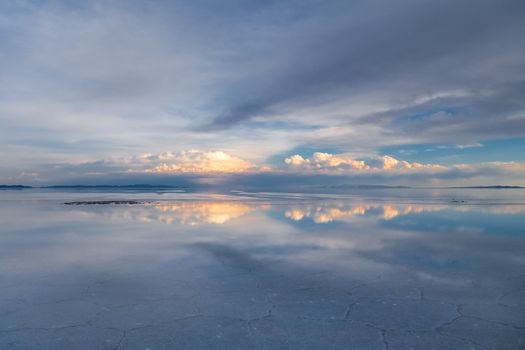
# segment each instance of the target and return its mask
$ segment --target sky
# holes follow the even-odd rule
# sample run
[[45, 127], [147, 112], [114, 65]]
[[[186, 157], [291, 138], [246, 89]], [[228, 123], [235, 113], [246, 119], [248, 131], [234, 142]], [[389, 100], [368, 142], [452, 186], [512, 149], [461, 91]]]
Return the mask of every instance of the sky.
[[260, 187], [304, 185], [365, 184], [438, 186], [473, 185], [525, 185], [525, 2], [521, 0], [398, 0], [339, 0], [225, 1], [129, 0], [15, 0], [0, 2], [0, 184], [115, 184], [119, 183], [224, 184]]

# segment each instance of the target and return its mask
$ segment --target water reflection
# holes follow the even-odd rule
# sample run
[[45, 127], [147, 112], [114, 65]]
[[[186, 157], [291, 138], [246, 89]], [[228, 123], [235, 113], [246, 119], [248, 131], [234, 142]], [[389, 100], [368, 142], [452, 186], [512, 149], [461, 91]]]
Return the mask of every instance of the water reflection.
[[288, 210], [284, 213], [286, 217], [295, 221], [299, 221], [308, 218], [314, 222], [320, 224], [334, 221], [351, 220], [355, 219], [360, 216], [372, 216], [389, 220], [401, 215], [406, 215], [412, 213], [419, 213], [425, 211], [435, 211], [444, 210], [447, 206], [419, 206], [409, 205], [397, 206], [389, 204], [363, 205], [346, 206], [343, 204], [337, 206], [329, 205], [324, 205], [295, 207]]
[[481, 206], [463, 205], [448, 205], [444, 204], [436, 205], [429, 204], [425, 205], [403, 204], [361, 204], [353, 205], [342, 202], [334, 203], [329, 202], [318, 205], [299, 204], [291, 207], [284, 212], [285, 217], [295, 221], [299, 221], [308, 219], [317, 224], [328, 223], [334, 221], [350, 221], [358, 219], [360, 217], [372, 217], [378, 219], [391, 220], [397, 217], [412, 214], [418, 214], [432, 212], [439, 212], [449, 210], [460, 212], [482, 212], [492, 214], [516, 214], [525, 213], [525, 206], [521, 205], [492, 206], [488, 205]]
[[[234, 201], [224, 202], [219, 202], [211, 201], [209, 202], [162, 202], [146, 203], [144, 210], [144, 215], [140, 216], [144, 221], [155, 220], [170, 224], [175, 222], [185, 225], [214, 224], [222, 224], [245, 215], [255, 210], [255, 206], [250, 205], [246, 203]], [[149, 210], [153, 207], [154, 211]]]
[[[236, 200], [217, 198], [190, 200], [152, 200], [142, 205], [65, 206], [56, 201], [0, 201], [0, 291], [0, 347], [60, 349], [175, 348], [280, 349], [284, 343], [290, 349], [318, 349], [334, 343], [333, 348], [385, 349], [385, 338], [391, 349], [426, 348], [455, 349], [474, 348], [519, 349], [524, 344], [525, 286], [525, 208], [522, 204], [494, 205], [488, 203], [462, 204], [444, 202], [414, 203], [357, 199], [267, 199], [242, 197]], [[103, 342], [77, 346], [87, 339]], [[57, 345], [58, 339], [70, 341]]]
[[457, 214], [463, 213], [495, 215], [517, 215], [525, 213], [525, 205], [518, 204], [506, 205], [478, 205], [434, 204], [403, 204], [381, 203], [353, 203], [348, 201], [334, 200], [328, 200], [312, 202], [304, 201], [299, 201], [289, 204], [276, 204], [245, 201], [213, 201], [154, 201], [135, 206], [109, 206], [105, 208], [85, 206], [74, 210], [89, 213], [96, 213], [100, 215], [113, 215], [148, 222], [158, 221], [167, 224], [177, 224], [193, 226], [206, 224], [211, 225], [221, 225], [240, 218], [256, 211], [269, 211], [287, 219], [297, 222], [307, 222], [315, 224], [325, 224], [335, 222], [355, 222], [361, 220], [382, 220], [389, 221], [406, 216], [415, 217], [431, 213], [451, 212]]

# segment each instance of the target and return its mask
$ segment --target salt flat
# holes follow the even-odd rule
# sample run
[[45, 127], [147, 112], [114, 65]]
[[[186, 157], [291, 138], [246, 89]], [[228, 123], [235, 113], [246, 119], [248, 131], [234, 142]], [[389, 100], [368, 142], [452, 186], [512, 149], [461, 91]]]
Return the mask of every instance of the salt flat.
[[[419, 349], [524, 349], [525, 345], [525, 192], [517, 190], [414, 191], [408, 190], [365, 191], [355, 194], [319, 195], [237, 193], [222, 195], [179, 193], [104, 193], [24, 190], [0, 192], [0, 349]], [[63, 203], [84, 201], [105, 203], [77, 205]]]

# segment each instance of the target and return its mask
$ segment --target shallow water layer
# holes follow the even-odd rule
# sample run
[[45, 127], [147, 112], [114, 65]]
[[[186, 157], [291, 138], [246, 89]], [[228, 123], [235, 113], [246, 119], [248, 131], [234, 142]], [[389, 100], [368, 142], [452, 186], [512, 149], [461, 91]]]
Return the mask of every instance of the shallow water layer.
[[[415, 349], [525, 349], [525, 191], [373, 191], [344, 195], [250, 194], [213, 195], [178, 193], [120, 193], [58, 192], [25, 190], [0, 192], [0, 349]], [[108, 204], [64, 205], [71, 201], [121, 201], [126, 200], [140, 202], [135, 204]]]

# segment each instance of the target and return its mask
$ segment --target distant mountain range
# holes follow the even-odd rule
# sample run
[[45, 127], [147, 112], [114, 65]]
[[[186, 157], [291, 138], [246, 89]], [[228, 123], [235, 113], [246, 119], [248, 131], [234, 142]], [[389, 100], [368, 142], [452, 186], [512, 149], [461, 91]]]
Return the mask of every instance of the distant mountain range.
[[460, 189], [464, 188], [479, 189], [521, 189], [525, 188], [525, 187], [521, 186], [517, 186], [497, 185], [492, 185], [490, 186], [472, 186], [452, 187], [448, 187], [451, 188], [456, 188]]
[[340, 184], [336, 185], [330, 185], [320, 186], [321, 188], [342, 189], [407, 189], [412, 187], [404, 186], [396, 186], [380, 185], [362, 184], [364, 185], [344, 184]]
[[23, 189], [32, 188], [32, 186], [16, 185], [0, 185], [0, 190], [3, 189], [10, 189], [14, 190], [19, 189]]
[[13, 189], [11, 190], [20, 189], [43, 188], [46, 189], [181, 189], [185, 188], [180, 186], [164, 185], [135, 184], [131, 185], [62, 185], [40, 186], [11, 185], [0, 185], [0, 189]]
[[97, 188], [106, 189], [110, 189], [114, 188], [119, 189], [158, 189], [160, 188], [165, 189], [169, 188], [170, 189], [180, 189], [184, 188], [180, 186], [166, 185], [160, 185], [138, 184], [133, 184], [131, 185], [57, 185], [38, 187], [40, 188], [63, 189], [73, 189], [77, 188], [82, 189], [93, 189]]
[[[132, 185], [62, 185], [40, 186], [12, 185], [0, 185], [0, 190], [19, 190], [35, 188], [48, 189], [95, 189], [142, 190], [171, 189], [188, 189], [187, 187], [170, 185], [130, 184]], [[524, 189], [524, 186], [494, 185], [484, 186], [460, 186], [438, 187], [421, 187], [399, 186], [377, 185], [363, 184], [365, 185], [341, 184], [336, 185], [318, 186], [313, 186], [310, 188], [325, 189], [389, 189], [426, 189], [424, 188], [444, 189]]]
[[377, 185], [360, 185], [344, 184], [335, 185], [321, 186], [322, 188], [341, 189], [416, 189], [420, 188], [422, 189], [429, 188], [456, 189], [521, 189], [525, 187], [521, 186], [496, 185], [482, 186], [456, 186], [434, 187], [428, 186], [430, 187], [421, 186], [423, 187], [399, 186]]

